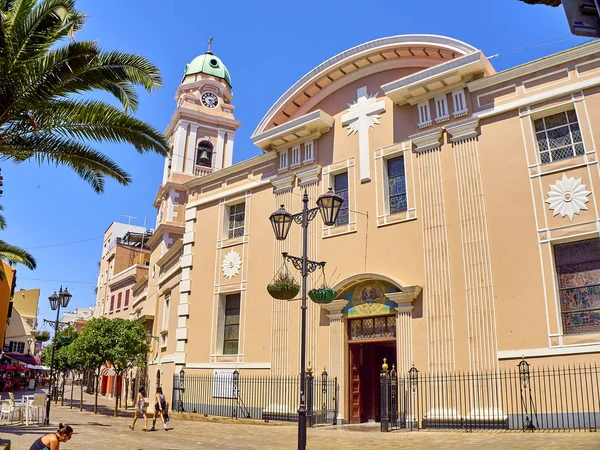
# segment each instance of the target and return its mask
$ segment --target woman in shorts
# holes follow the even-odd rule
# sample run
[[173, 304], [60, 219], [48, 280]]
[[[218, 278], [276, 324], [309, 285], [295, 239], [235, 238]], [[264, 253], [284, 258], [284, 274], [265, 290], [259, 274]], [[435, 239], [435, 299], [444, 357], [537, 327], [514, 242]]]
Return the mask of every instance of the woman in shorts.
[[141, 413], [144, 417], [144, 428], [141, 430], [146, 431], [147, 429], [147, 421], [148, 421], [146, 409], [146, 403], [145, 396], [146, 398], [145, 387], [141, 386], [137, 395], [136, 399], [134, 416], [133, 423], [129, 425], [129, 429], [134, 430], [135, 424]]

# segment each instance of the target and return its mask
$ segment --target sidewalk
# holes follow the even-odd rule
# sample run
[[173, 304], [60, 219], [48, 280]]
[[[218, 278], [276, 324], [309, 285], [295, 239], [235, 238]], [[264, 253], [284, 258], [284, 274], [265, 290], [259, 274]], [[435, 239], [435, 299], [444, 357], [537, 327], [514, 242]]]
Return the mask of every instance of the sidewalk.
[[[292, 449], [297, 448], [297, 429], [295, 424], [275, 426], [172, 420], [166, 433], [162, 429], [162, 423], [159, 418], [156, 432], [142, 432], [143, 419], [137, 423], [133, 432], [128, 429], [133, 414], [132, 410], [120, 412], [126, 417], [112, 417], [112, 403], [110, 399], [98, 399], [104, 413], [95, 415], [86, 408], [80, 413], [78, 400], [79, 388], [75, 387], [73, 408], [52, 404], [51, 421], [55, 425], [59, 422], [71, 425], [75, 431], [72, 440], [60, 447], [66, 449], [153, 449]], [[513, 449], [541, 449], [546, 450], [567, 448], [571, 450], [600, 448], [600, 433], [580, 432], [574, 433], [466, 432], [402, 432], [380, 433], [376, 425], [367, 424], [356, 426], [351, 425], [308, 429], [308, 449], [380, 450], [404, 448], [417, 449]], [[10, 427], [0, 424], [0, 436], [12, 440], [13, 450], [27, 449], [38, 436], [55, 431], [56, 427], [23, 426], [19, 425]], [[84, 394], [84, 403], [93, 406], [93, 396]]]

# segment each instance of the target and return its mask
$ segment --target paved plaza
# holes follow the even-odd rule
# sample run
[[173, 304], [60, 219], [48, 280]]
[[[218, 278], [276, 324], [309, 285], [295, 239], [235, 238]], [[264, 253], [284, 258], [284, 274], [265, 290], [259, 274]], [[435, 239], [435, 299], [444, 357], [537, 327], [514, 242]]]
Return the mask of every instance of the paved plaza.
[[[112, 402], [100, 398], [99, 405], [100, 414], [94, 415], [90, 410], [79, 411], [77, 401], [71, 411], [68, 406], [52, 405], [52, 423], [62, 422], [71, 425], [76, 430], [71, 441], [60, 446], [66, 450], [73, 449], [204, 449], [295, 449], [297, 428], [292, 424], [244, 424], [225, 421], [194, 421], [172, 420], [166, 433], [159, 420], [156, 432], [142, 432], [143, 421], [137, 423], [133, 432], [128, 429], [132, 414], [131, 410], [122, 412], [119, 417], [112, 417]], [[308, 449], [395, 449], [399, 448], [422, 449], [434, 448], [439, 449], [483, 448], [487, 450], [496, 448], [513, 449], [600, 449], [600, 433], [581, 432], [559, 433], [479, 432], [432, 432], [426, 431], [381, 433], [377, 425], [344, 426], [308, 429]], [[4, 420], [0, 425], [0, 437], [11, 439], [13, 450], [26, 450], [37, 437], [45, 433], [54, 431], [55, 427], [49, 427], [14, 425], [9, 427]], [[91, 405], [94, 397], [85, 395], [84, 404]], [[80, 394], [76, 390], [75, 398]]]

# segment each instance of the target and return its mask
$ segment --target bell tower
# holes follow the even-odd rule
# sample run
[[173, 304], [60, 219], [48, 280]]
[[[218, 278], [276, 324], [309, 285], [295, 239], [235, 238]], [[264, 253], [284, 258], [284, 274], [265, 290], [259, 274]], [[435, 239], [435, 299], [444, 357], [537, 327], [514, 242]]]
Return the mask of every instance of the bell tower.
[[185, 67], [184, 74], [175, 94], [176, 108], [165, 133], [171, 145], [171, 156], [165, 159], [163, 177], [154, 204], [158, 211], [156, 225], [156, 231], [150, 244], [155, 248], [160, 248], [159, 255], [164, 254], [185, 233], [185, 207], [188, 195], [187, 182], [193, 179], [206, 176], [232, 165], [235, 134], [241, 122], [235, 121], [231, 78], [228, 70], [219, 57], [212, 53], [212, 37], [205, 53], [195, 58]]
[[233, 147], [236, 130], [242, 124], [234, 119], [234, 111], [231, 78], [227, 68], [218, 56], [212, 53], [212, 37], [208, 43], [207, 52], [195, 58], [186, 65], [183, 78], [176, 92], [175, 99], [177, 103], [175, 111], [166, 133], [172, 144], [172, 157], [166, 161], [163, 179], [163, 184], [172, 180], [173, 176], [186, 178], [204, 176], [231, 165], [233, 158]]

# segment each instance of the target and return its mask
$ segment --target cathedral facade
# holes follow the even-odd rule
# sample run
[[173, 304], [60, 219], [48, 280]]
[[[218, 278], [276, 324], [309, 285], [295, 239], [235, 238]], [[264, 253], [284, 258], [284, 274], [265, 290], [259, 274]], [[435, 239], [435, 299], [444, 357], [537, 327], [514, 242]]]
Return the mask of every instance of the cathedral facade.
[[[238, 370], [241, 374], [292, 375], [300, 373], [300, 301], [274, 300], [265, 288], [284, 267], [283, 252], [301, 256], [301, 228], [293, 224], [287, 240], [276, 241], [268, 217], [282, 205], [293, 214], [301, 210], [303, 193], [307, 192], [311, 208], [330, 187], [345, 200], [334, 226], [325, 226], [318, 215], [308, 229], [308, 258], [326, 262], [324, 273], [316, 271], [309, 276], [308, 289], [326, 284], [337, 292], [331, 304], [307, 303], [307, 360], [318, 372], [324, 367], [339, 382], [339, 416], [352, 422], [351, 393], [376, 382], [383, 359], [405, 374], [413, 365], [425, 373], [478, 372], [516, 366], [522, 357], [547, 365], [600, 360], [600, 254], [599, 225], [600, 170], [595, 145], [600, 135], [600, 68], [600, 42], [589, 43], [497, 73], [482, 51], [452, 38], [428, 35], [401, 35], [371, 41], [342, 52], [314, 68], [283, 93], [255, 128], [252, 138], [261, 155], [232, 165], [235, 138], [240, 122], [235, 119], [231, 77], [224, 63], [210, 51], [189, 63], [175, 97], [176, 108], [166, 132], [173, 148], [154, 202], [158, 210], [156, 230], [148, 242], [151, 251], [148, 276], [136, 282], [131, 303], [138, 317], [151, 318], [153, 341], [149, 369], [151, 383], [159, 370], [167, 393], [172, 388], [172, 377], [184, 367], [186, 375]], [[299, 273], [291, 266], [288, 271], [299, 281]]]

